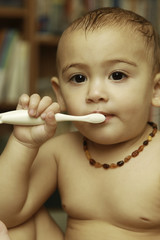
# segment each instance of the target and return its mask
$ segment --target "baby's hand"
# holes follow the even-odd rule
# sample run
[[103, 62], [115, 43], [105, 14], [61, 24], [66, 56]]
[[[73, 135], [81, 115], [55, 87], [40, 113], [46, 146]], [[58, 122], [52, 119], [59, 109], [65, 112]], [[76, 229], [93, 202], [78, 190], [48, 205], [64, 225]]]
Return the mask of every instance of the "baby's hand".
[[60, 111], [60, 109], [58, 103], [53, 103], [51, 98], [46, 96], [41, 99], [39, 95], [38, 94], [34, 94], [29, 97], [28, 95], [24, 94], [20, 97], [17, 108], [17, 110], [22, 109], [27, 109], [30, 116], [35, 118], [40, 117], [45, 121], [45, 124], [36, 126], [16, 126], [14, 127], [14, 131], [13, 133], [17, 140], [23, 144], [29, 147], [38, 147], [54, 135], [56, 128], [55, 112], [56, 113]]

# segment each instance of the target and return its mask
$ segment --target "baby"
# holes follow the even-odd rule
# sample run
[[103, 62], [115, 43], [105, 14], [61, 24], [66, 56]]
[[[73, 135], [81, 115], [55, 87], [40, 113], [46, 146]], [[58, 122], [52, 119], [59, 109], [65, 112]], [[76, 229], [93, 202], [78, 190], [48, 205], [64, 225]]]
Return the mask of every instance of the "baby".
[[[11, 239], [16, 240], [40, 240], [44, 239], [71, 240], [160, 240], [160, 163], [159, 159], [160, 153], [160, 134], [155, 123], [148, 123], [150, 115], [151, 105], [160, 107], [160, 62], [158, 37], [150, 22], [134, 13], [117, 8], [103, 8], [88, 13], [71, 24], [62, 35], [58, 45], [57, 60], [58, 78], [52, 78], [52, 86], [57, 98], [58, 103], [53, 103], [48, 96], [41, 99], [39, 95], [35, 94], [30, 97], [24, 94], [20, 98], [17, 109], [27, 109], [30, 116], [35, 118], [39, 116], [45, 121], [45, 125], [35, 126], [15, 126], [13, 133], [0, 159], [0, 187], [1, 191], [0, 206], [0, 219], [8, 226]], [[98, 124], [79, 122], [74, 122], [77, 131], [69, 133], [53, 138], [56, 127], [55, 114], [61, 110], [73, 115], [85, 115], [91, 113], [102, 113], [105, 117], [105, 122]], [[68, 215], [67, 229], [64, 235], [52, 220], [42, 205], [54, 191], [58, 187], [63, 208]]]

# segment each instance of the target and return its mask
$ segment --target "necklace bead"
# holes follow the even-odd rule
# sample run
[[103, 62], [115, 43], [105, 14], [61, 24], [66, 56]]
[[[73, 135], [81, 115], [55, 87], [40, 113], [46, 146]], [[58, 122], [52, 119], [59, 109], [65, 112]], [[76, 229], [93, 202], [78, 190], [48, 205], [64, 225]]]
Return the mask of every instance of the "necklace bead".
[[115, 168], [123, 166], [126, 163], [132, 158], [134, 158], [138, 156], [140, 152], [142, 152], [147, 145], [148, 147], [149, 142], [150, 142], [157, 132], [157, 126], [156, 124], [152, 122], [148, 122], [148, 124], [152, 126], [153, 130], [152, 131], [149, 135], [147, 139], [143, 143], [143, 145], [139, 146], [139, 148], [131, 153], [131, 155], [126, 156], [124, 159], [124, 160], [119, 161], [116, 163], [107, 164], [107, 163], [102, 164], [98, 162], [96, 162], [96, 160], [92, 158], [88, 149], [87, 139], [84, 136], [83, 143], [83, 149], [87, 158], [89, 161], [90, 165], [95, 167], [96, 168], [101, 168], [101, 167], [107, 170], [108, 169], [115, 169]]

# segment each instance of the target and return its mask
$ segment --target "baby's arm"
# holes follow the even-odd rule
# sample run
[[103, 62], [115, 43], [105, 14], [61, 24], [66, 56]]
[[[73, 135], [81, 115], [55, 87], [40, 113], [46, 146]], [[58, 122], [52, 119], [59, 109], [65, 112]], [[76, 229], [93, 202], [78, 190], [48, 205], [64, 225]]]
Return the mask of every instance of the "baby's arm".
[[52, 147], [50, 142], [43, 144], [45, 142], [53, 136], [56, 128], [56, 122], [53, 114], [59, 111], [59, 107], [57, 103], [52, 103], [51, 99], [47, 97], [41, 99], [36, 93], [29, 98], [27, 95], [23, 95], [19, 100], [18, 109], [28, 109], [30, 116], [35, 117], [41, 116], [45, 121], [45, 125], [35, 126], [15, 126], [12, 134], [5, 149], [0, 158], [0, 190], [1, 194], [0, 201], [0, 219], [6, 223], [8, 227], [14, 226], [24, 221], [34, 214], [49, 196], [56, 186], [56, 165], [53, 154]]

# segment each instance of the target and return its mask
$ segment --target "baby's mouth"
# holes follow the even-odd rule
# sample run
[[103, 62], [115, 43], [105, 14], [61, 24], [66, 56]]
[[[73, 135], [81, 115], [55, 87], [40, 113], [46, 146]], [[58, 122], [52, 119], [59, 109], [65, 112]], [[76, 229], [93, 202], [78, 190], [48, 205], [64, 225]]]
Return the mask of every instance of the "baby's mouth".
[[94, 111], [94, 113], [99, 113], [105, 116], [106, 120], [103, 122], [108, 122], [110, 119], [114, 117], [114, 114], [107, 113], [102, 111]]

